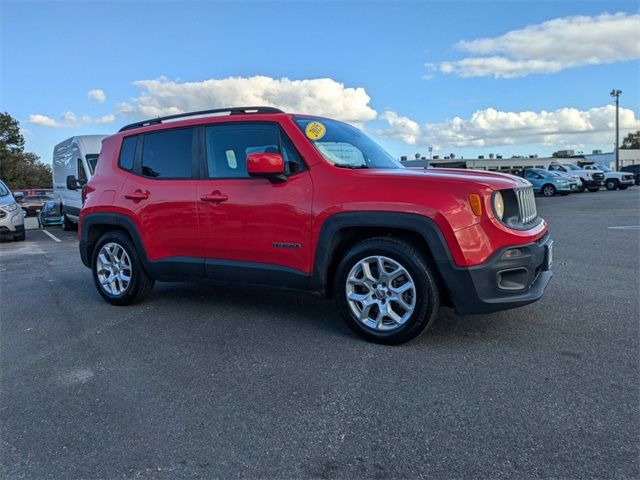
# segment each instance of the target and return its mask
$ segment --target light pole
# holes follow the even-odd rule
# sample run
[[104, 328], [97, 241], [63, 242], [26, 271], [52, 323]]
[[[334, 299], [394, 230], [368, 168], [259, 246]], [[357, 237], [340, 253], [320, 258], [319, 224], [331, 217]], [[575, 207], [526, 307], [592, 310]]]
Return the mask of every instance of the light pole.
[[617, 172], [619, 169], [619, 97], [622, 92], [621, 90], [613, 89], [610, 93], [611, 97], [615, 98], [616, 108], [615, 136], [615, 166]]

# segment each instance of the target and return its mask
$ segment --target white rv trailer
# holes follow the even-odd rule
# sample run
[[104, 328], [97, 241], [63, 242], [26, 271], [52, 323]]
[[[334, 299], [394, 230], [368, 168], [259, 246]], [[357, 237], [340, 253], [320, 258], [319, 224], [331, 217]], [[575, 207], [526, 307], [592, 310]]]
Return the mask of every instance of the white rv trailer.
[[77, 222], [79, 213], [82, 206], [81, 191], [80, 187], [90, 180], [95, 169], [101, 148], [102, 141], [107, 135], [86, 135], [72, 137], [55, 146], [53, 153], [53, 187], [54, 193], [59, 199], [61, 203], [61, 213], [63, 217], [63, 229], [68, 230], [73, 229]]

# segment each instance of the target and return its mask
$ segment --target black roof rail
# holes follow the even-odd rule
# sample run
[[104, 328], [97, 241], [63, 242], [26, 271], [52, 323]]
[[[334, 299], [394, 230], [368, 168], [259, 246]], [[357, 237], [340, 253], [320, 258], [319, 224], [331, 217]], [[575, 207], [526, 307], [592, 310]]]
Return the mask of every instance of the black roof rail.
[[198, 111], [172, 115], [145, 120], [126, 125], [118, 131], [121, 132], [137, 128], [161, 123], [167, 120], [171, 120], [181, 118], [219, 113], [228, 113], [231, 115], [260, 113], [285, 113], [281, 110], [273, 107], [257, 106], [252, 107], [235, 107], [216, 109]]

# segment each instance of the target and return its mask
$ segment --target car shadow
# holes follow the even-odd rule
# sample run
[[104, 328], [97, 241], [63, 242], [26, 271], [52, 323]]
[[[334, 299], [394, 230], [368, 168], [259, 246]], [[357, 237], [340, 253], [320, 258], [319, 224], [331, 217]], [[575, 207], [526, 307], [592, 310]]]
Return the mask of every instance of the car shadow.
[[[182, 310], [189, 310], [194, 305], [205, 305], [208, 310], [219, 312], [228, 312], [235, 317], [240, 316], [249, 323], [253, 322], [252, 318], [260, 318], [267, 322], [275, 322], [273, 327], [286, 330], [288, 326], [312, 330], [358, 341], [364, 341], [349, 329], [340, 316], [333, 301], [309, 293], [259, 286], [220, 284], [215, 282], [197, 283], [170, 283], [158, 282], [151, 296], [145, 303], [152, 302], [156, 308], [161, 308], [165, 305]], [[476, 316], [458, 316], [451, 308], [441, 307], [437, 317], [430, 329], [407, 345], [434, 345], [446, 343], [454, 339], [479, 340], [499, 334], [501, 329], [506, 328], [504, 318], [499, 314]]]

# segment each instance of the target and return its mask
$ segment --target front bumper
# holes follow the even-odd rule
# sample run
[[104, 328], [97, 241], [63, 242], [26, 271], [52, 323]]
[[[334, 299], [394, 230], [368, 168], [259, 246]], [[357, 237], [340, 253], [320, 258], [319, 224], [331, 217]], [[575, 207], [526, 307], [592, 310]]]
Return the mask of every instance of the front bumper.
[[[553, 242], [547, 232], [543, 237], [533, 243], [505, 247], [497, 252], [483, 264], [468, 268], [439, 265], [441, 274], [448, 288], [449, 295], [456, 313], [463, 315], [470, 314], [484, 314], [513, 308], [532, 303], [541, 298], [552, 276], [550, 268]], [[521, 254], [515, 257], [503, 258], [506, 252], [517, 248]]]
[[21, 233], [24, 229], [24, 217], [21, 210], [19, 209], [9, 212], [4, 209], [0, 211], [0, 232], [5, 233]]
[[61, 225], [62, 223], [62, 218], [60, 215], [56, 215], [48, 216], [40, 215], [39, 217], [40, 221], [43, 226], [48, 226]]
[[605, 181], [603, 180], [588, 180], [583, 182], [586, 188], [590, 188], [601, 187], [605, 186]]
[[23, 224], [19, 225], [11, 226], [14, 228], [12, 229], [5, 225], [0, 225], [0, 235], [8, 237], [18, 235], [24, 232], [25, 228]]

